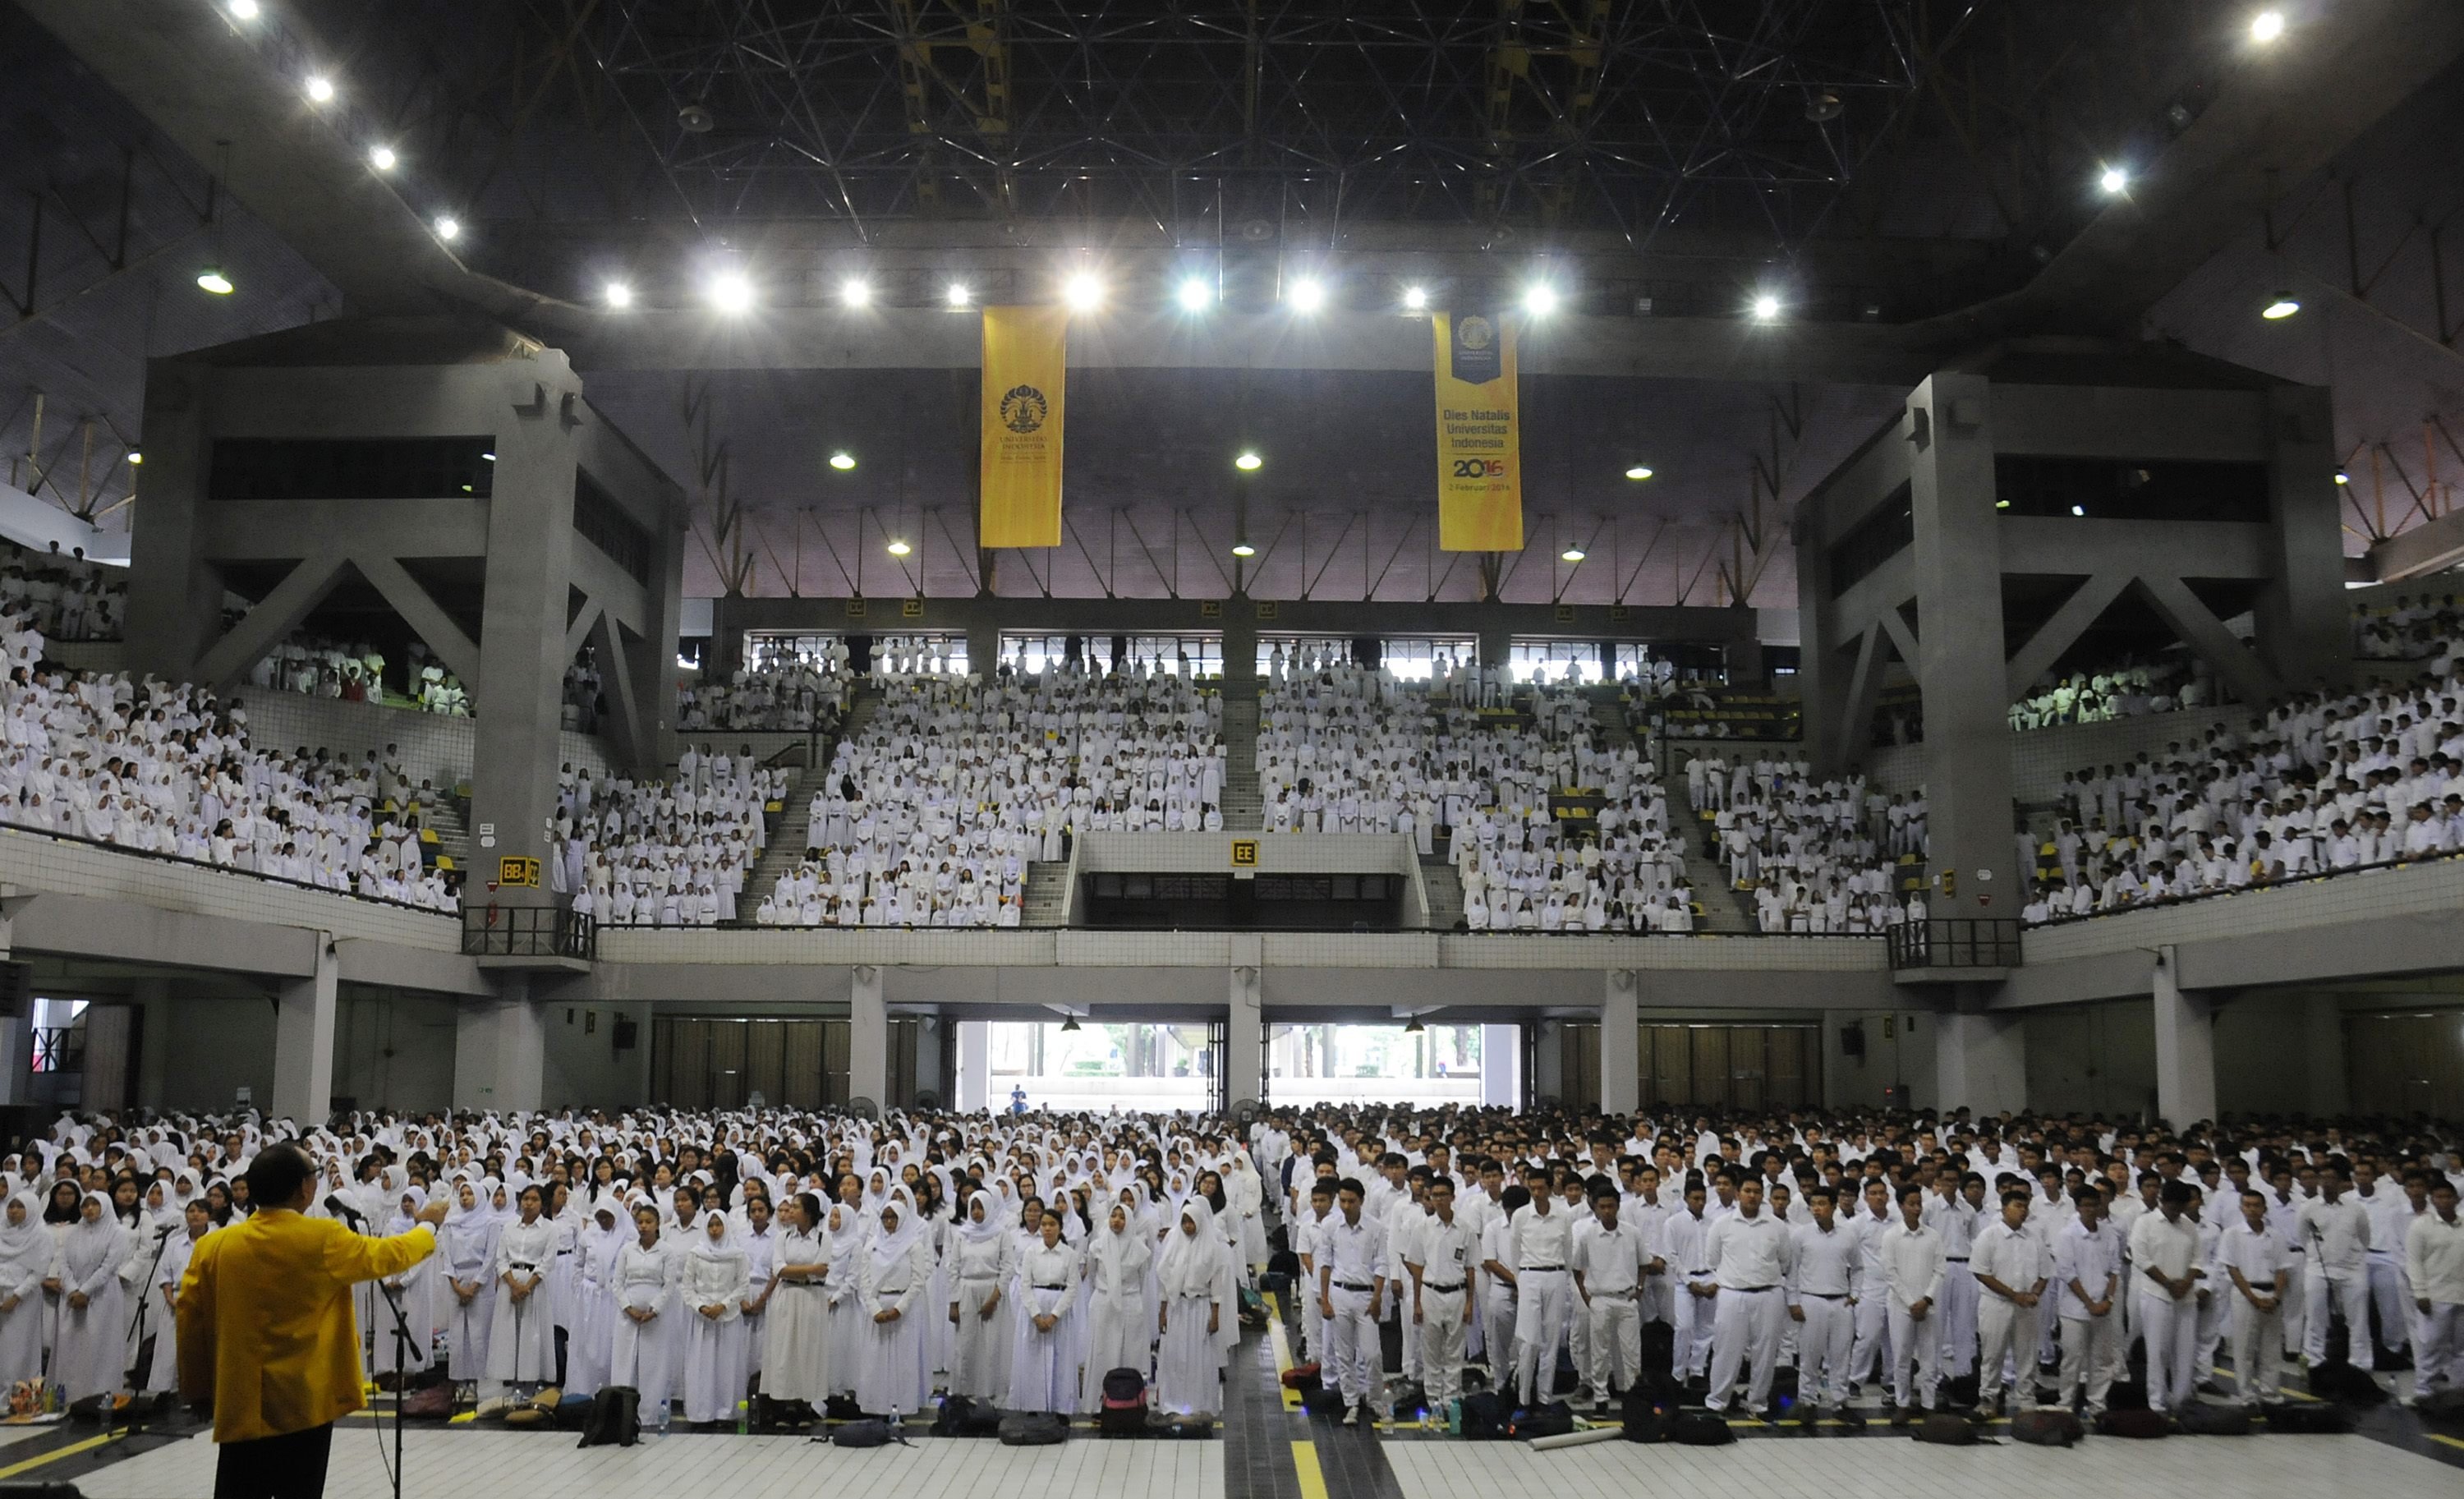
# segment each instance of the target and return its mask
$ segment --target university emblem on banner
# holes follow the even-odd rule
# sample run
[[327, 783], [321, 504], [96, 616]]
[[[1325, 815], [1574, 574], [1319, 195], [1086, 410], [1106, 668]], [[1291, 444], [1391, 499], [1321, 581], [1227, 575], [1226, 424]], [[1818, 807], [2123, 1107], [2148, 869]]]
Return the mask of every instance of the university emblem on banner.
[[1499, 379], [1502, 370], [1496, 325], [1486, 316], [1465, 313], [1455, 321], [1451, 363], [1453, 379], [1468, 384], [1481, 385]]
[[1033, 433], [1043, 427], [1048, 415], [1048, 404], [1043, 391], [1032, 385], [1020, 385], [1003, 393], [1000, 405], [1001, 420], [1009, 430], [1022, 434]]

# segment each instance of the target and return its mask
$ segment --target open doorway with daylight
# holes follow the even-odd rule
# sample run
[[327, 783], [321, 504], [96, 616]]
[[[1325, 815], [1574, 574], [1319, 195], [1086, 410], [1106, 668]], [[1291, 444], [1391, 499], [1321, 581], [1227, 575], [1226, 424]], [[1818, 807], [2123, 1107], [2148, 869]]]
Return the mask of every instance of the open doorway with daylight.
[[1483, 1026], [1476, 1025], [1270, 1025], [1268, 1035], [1268, 1091], [1276, 1105], [1375, 1103], [1427, 1106], [1453, 1104], [1476, 1107], [1482, 1102]]
[[988, 1105], [1000, 1113], [1023, 1104], [1030, 1110], [1066, 1112], [1205, 1111], [1215, 1107], [1217, 1056], [1213, 1027], [1203, 1025], [997, 1022], [988, 1024], [989, 1069]]

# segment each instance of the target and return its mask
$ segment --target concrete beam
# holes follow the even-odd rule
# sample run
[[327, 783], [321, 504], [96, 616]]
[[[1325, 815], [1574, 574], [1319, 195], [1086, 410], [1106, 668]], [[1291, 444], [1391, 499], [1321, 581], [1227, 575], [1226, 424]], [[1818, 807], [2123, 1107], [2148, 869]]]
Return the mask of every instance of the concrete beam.
[[2052, 666], [2131, 584], [2134, 574], [2126, 564], [2102, 570], [2083, 580], [2080, 584], [2011, 659], [2007, 674], [2009, 700], [2014, 702], [2025, 695], [2036, 679]]
[[192, 673], [197, 680], [220, 687], [236, 680], [278, 643], [288, 637], [339, 583], [348, 559], [341, 551], [327, 549], [302, 560], [235, 625], [211, 645], [195, 663]]
[[459, 679], [474, 703], [480, 698], [482, 656], [478, 646], [393, 556], [354, 545], [351, 562], [431, 651]]
[[2269, 555], [2270, 528], [2264, 523], [2169, 521], [2005, 515], [1997, 518], [2007, 571], [2091, 577], [2125, 560], [2201, 578], [2263, 580], [2277, 575]]
[[2382, 584], [2412, 581], [2441, 572], [2464, 562], [2464, 509], [2459, 509], [2372, 545], [2365, 554], [2371, 581]]
[[1209, 598], [1195, 594], [1175, 600], [985, 597], [927, 597], [913, 618], [899, 612], [900, 599], [867, 599], [863, 617], [850, 617], [847, 598], [723, 597], [715, 602], [714, 633], [721, 638], [745, 629], [832, 633], [971, 633], [980, 627], [1024, 633], [1092, 635], [1249, 630], [1255, 634], [1300, 634], [1340, 637], [1384, 634], [1479, 636], [1487, 632], [1622, 641], [1679, 641], [1718, 644], [1757, 639], [1755, 611], [1744, 607], [1632, 606], [1615, 620], [1608, 606], [1569, 606], [1562, 620], [1555, 606], [1485, 603], [1330, 602]]
[[2262, 704], [2279, 694], [2283, 685], [2214, 615], [2177, 577], [2144, 574], [2136, 581], [2158, 614], [2184, 643], [2205, 659], [2243, 703]]
[[[381, 505], [353, 505], [350, 539], [355, 550], [401, 558], [477, 558], [486, 554], [488, 501], [476, 499], [387, 500]], [[299, 557], [303, 539], [319, 536], [332, 523], [333, 508], [338, 501], [215, 501], [200, 506], [198, 547], [203, 560], [217, 562], [282, 560]]]

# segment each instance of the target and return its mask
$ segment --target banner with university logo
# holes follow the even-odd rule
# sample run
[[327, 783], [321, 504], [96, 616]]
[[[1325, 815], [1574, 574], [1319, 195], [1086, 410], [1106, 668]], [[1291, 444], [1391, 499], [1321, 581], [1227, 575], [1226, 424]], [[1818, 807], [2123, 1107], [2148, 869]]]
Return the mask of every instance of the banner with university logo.
[[1515, 337], [1512, 323], [1489, 311], [1459, 310], [1432, 315], [1436, 353], [1435, 387], [1438, 426], [1440, 548], [1450, 551], [1517, 551], [1524, 545], [1520, 493], [1519, 417]]
[[989, 306], [983, 309], [979, 545], [984, 548], [1051, 548], [1062, 544], [1063, 444], [1067, 310], [1057, 306]]

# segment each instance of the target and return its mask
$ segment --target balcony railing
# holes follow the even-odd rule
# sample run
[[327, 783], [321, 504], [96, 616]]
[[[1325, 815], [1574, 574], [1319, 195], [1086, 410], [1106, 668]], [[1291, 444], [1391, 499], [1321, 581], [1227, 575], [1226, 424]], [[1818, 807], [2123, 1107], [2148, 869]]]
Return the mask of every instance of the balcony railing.
[[1892, 970], [1947, 970], [2017, 967], [2021, 960], [2020, 923], [2015, 917], [1949, 917], [1912, 921], [1888, 929], [1889, 960]]
[[506, 908], [476, 906], [464, 909], [462, 952], [467, 956], [594, 960], [598, 927], [592, 917], [561, 908], [525, 906]]

